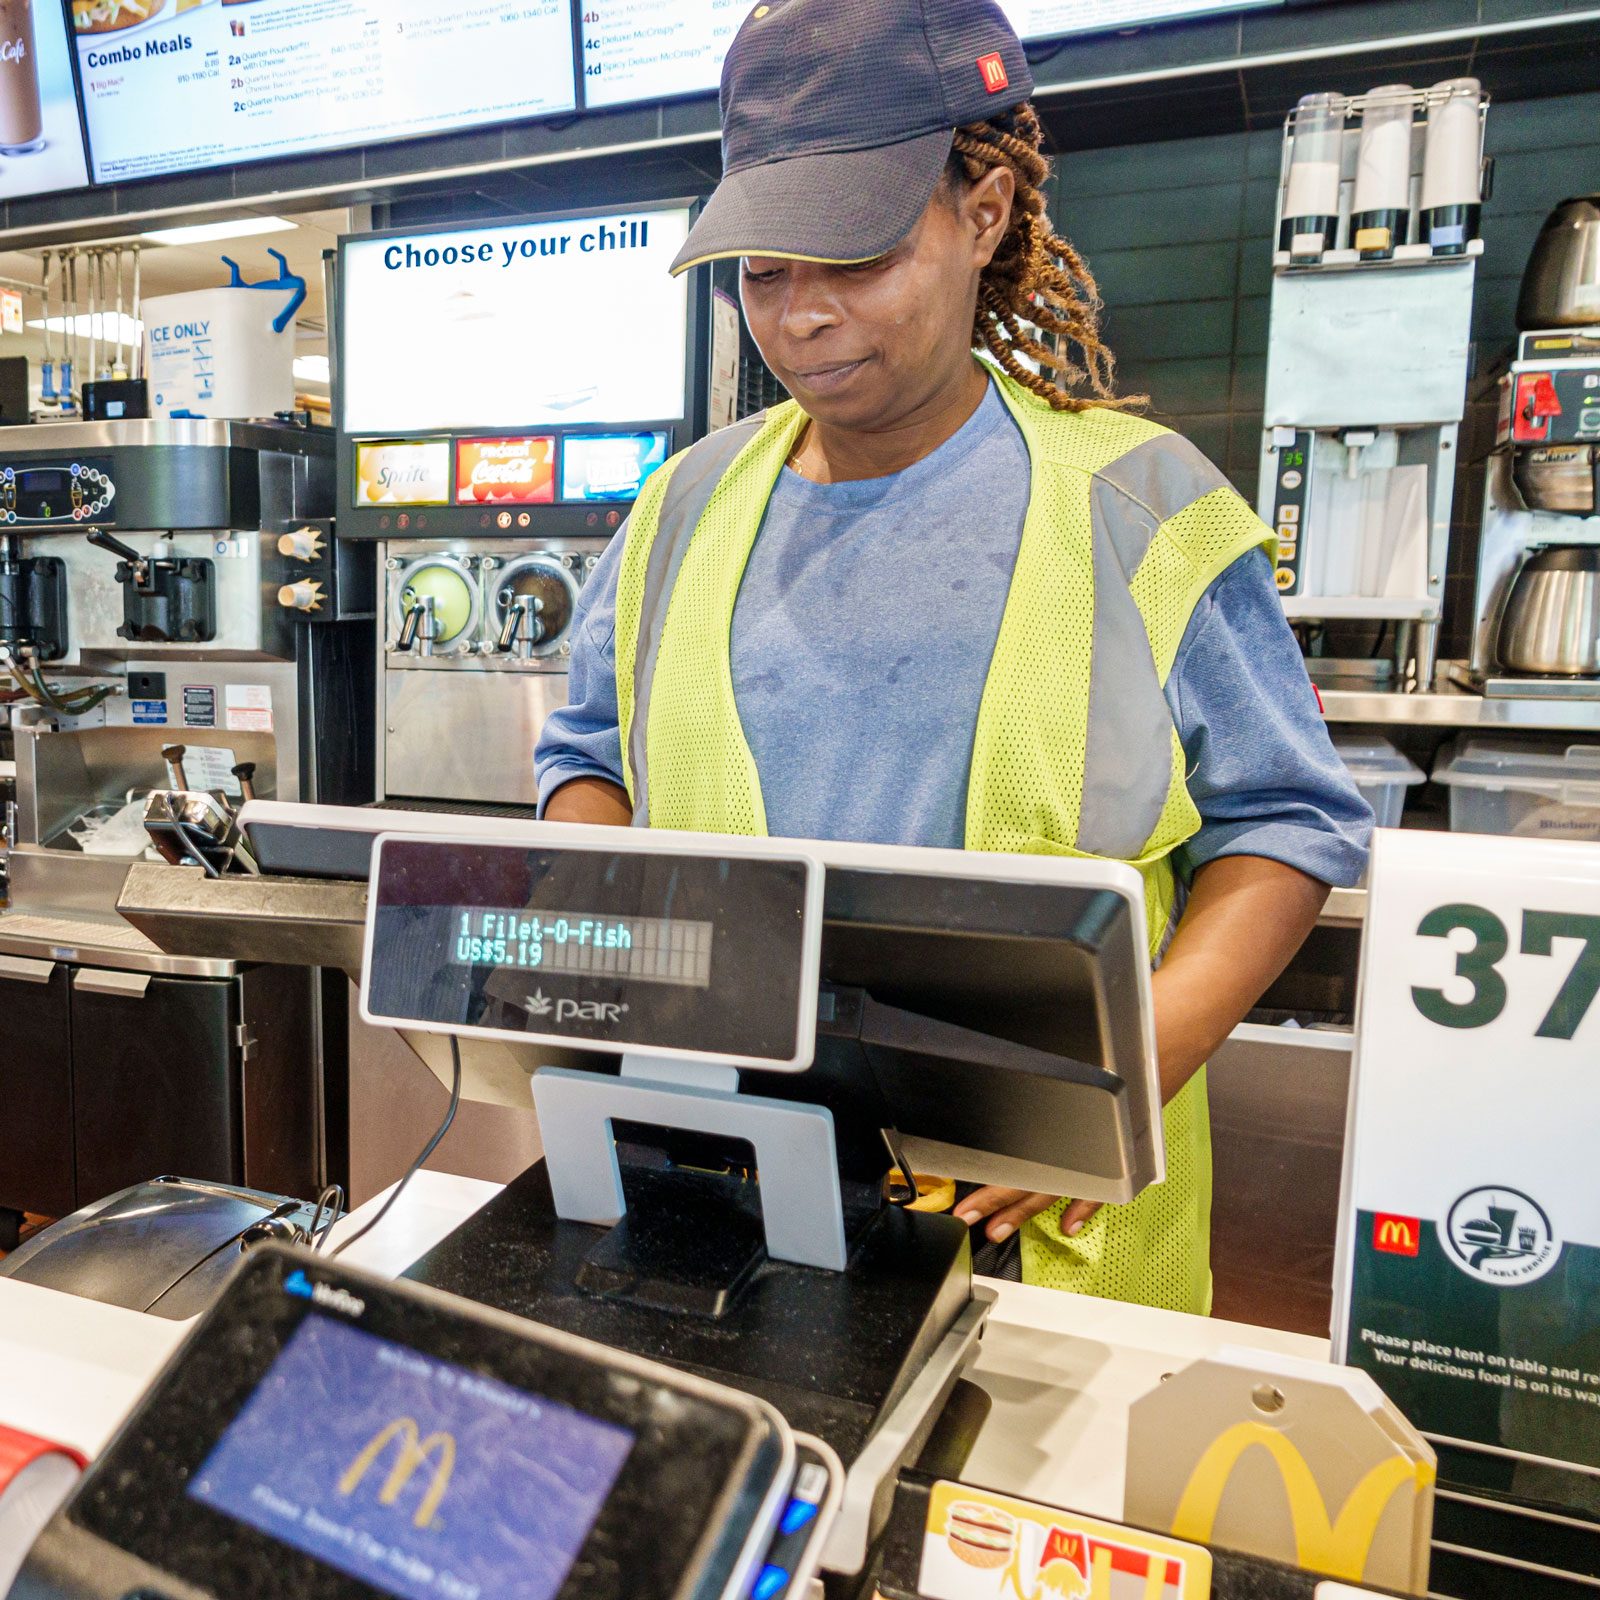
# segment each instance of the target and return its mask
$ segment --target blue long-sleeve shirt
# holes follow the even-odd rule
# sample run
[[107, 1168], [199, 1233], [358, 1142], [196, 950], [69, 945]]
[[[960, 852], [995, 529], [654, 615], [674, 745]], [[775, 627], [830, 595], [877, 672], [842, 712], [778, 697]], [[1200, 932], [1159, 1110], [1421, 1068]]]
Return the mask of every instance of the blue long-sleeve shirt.
[[[786, 469], [778, 480], [744, 575], [733, 616], [731, 659], [736, 705], [761, 781], [769, 829], [775, 835], [960, 848], [963, 842], [967, 784], [978, 712], [1020, 543], [1031, 481], [1026, 443], [993, 386], [964, 428], [923, 460], [890, 478], [817, 485]], [[1189, 764], [1188, 785], [1203, 824], [1181, 853], [1187, 872], [1229, 853], [1276, 858], [1334, 885], [1354, 885], [1364, 872], [1373, 817], [1334, 751], [1262, 550], [1242, 556], [1212, 586], [1194, 611], [1167, 682], [1166, 697]], [[575, 626], [568, 706], [549, 717], [535, 751], [541, 806], [561, 784], [583, 775], [623, 782], [615, 677], [616, 583], [623, 539], [615, 538], [583, 589]]]

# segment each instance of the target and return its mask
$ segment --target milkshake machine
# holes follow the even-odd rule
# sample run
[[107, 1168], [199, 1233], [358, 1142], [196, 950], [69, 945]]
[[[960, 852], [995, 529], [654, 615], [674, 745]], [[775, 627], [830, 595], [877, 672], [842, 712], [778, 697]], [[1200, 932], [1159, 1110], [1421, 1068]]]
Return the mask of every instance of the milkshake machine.
[[1457, 79], [1421, 91], [1395, 84], [1355, 97], [1306, 95], [1287, 119], [1275, 254], [1258, 510], [1280, 539], [1277, 582], [1288, 616], [1299, 624], [1360, 621], [1392, 627], [1395, 661], [1360, 664], [1378, 686], [1426, 688], [1432, 680], [1445, 576], [1459, 425], [1464, 412], [1480, 205], [1484, 194], [1483, 129], [1487, 103], [1475, 79]]
[[150, 850], [144, 815], [152, 792], [183, 790], [222, 816], [248, 795], [350, 802], [371, 798], [371, 553], [333, 538], [333, 437], [289, 424], [142, 420], [48, 424], [6, 429], [0, 447], [0, 714], [9, 724], [17, 771], [9, 850], [10, 906], [0, 914], [0, 1008], [8, 1047], [0, 1052], [0, 1118], [12, 1132], [0, 1181], [0, 1209], [57, 1215], [159, 1172], [310, 1195], [323, 1178], [318, 978], [309, 971], [167, 957], [123, 922], [114, 909], [129, 865]]
[[341, 533], [377, 542], [382, 606], [378, 638], [377, 788], [381, 799], [528, 808], [537, 800], [532, 754], [546, 716], [567, 702], [568, 669], [582, 588], [652, 472], [706, 429], [710, 292], [703, 271], [672, 278], [669, 264], [687, 234], [693, 206], [681, 200], [610, 212], [564, 213], [480, 226], [418, 229], [353, 236], [340, 241], [337, 286], [338, 503]]

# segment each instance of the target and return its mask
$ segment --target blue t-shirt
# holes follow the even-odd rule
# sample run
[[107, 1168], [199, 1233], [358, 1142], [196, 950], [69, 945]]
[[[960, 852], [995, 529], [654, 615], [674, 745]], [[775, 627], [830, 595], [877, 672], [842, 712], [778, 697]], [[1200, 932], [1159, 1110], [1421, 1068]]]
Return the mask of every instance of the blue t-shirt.
[[[772, 835], [961, 848], [967, 787], [978, 713], [1020, 544], [1029, 495], [1030, 467], [1025, 440], [994, 386], [960, 431], [923, 460], [889, 478], [816, 484], [785, 468], [775, 486], [737, 598], [730, 641], [737, 711], [757, 769]], [[1354, 885], [1364, 870], [1373, 817], [1334, 751], [1262, 550], [1235, 561], [1194, 610], [1165, 689], [1189, 764], [1188, 787], [1204, 822], [1181, 855], [1187, 871], [1227, 854], [1266, 855], [1335, 885]], [[550, 715], [535, 751], [541, 806], [562, 783], [583, 775], [623, 782], [615, 677], [615, 593], [623, 539], [615, 538], [582, 591], [571, 662], [570, 705]]]

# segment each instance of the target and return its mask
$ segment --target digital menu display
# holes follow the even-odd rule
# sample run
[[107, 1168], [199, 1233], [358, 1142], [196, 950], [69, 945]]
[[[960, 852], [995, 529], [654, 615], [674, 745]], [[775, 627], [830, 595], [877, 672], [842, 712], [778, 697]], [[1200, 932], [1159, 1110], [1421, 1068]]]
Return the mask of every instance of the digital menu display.
[[456, 502], [460, 505], [540, 505], [554, 503], [556, 438], [547, 436], [459, 440], [456, 447]]
[[554, 1600], [566, 1579], [634, 1444], [633, 1431], [314, 1312], [304, 1319], [190, 1481], [189, 1497], [386, 1593], [408, 1600]]
[[[70, 0], [95, 181], [113, 182], [569, 112], [577, 105], [569, 0]], [[0, 0], [0, 16], [23, 4], [23, 0]]]
[[[716, 93], [728, 47], [756, 0], [584, 0], [581, 11], [584, 104], [591, 109], [690, 95]], [[1037, 40], [1279, 4], [1284, 0], [999, 0], [1010, 21], [1024, 40]]]
[[568, 501], [619, 501], [636, 499], [646, 479], [666, 461], [667, 435], [663, 432], [650, 433], [570, 436], [565, 439], [562, 452], [561, 499]]
[[621, 425], [678, 419], [686, 414], [690, 275], [673, 278], [667, 269], [687, 236], [690, 211], [687, 207], [601, 214], [344, 241], [342, 261], [341, 426], [346, 433], [365, 434]]
[[362, 443], [356, 446], [356, 504], [363, 506], [436, 506], [449, 504], [449, 440], [442, 439]]
[[1282, 5], [1284, 0], [999, 0], [1000, 6], [1024, 41], [1124, 28], [1226, 12]]
[[591, 108], [717, 91], [728, 46], [757, 0], [588, 0], [581, 6], [585, 104]]
[[0, 200], [81, 187], [89, 180], [73, 82], [70, 47], [60, 0], [0, 0]]

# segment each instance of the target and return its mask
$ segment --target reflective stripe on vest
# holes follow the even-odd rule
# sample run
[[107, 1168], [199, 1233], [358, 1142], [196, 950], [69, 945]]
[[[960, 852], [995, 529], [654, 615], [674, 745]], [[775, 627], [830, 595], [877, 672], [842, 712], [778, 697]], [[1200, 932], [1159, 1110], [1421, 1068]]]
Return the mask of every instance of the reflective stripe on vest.
[[[979, 714], [968, 788], [965, 844], [977, 850], [1114, 857], [1137, 865], [1145, 878], [1150, 949], [1157, 955], [1175, 920], [1180, 895], [1169, 857], [1200, 825], [1163, 687], [1195, 605], [1221, 570], [1271, 536], [1211, 465], [1183, 439], [1143, 419], [1105, 410], [1058, 413], [1000, 373], [995, 380], [1027, 443], [1031, 465], [1030, 505]], [[618, 582], [616, 664], [625, 776], [637, 824], [732, 833], [767, 832], [759, 776], [740, 725], [731, 676], [730, 635], [739, 586], [773, 487], [807, 419], [791, 401], [698, 443], [650, 479], [630, 521]], [[1024, 1271], [1029, 1280], [1197, 1312], [1209, 1304], [1209, 1140], [1202, 1073], [1166, 1109], [1169, 1179], [1128, 1206], [1103, 1208], [1075, 1240], [1060, 1235], [1058, 1206], [1024, 1229]]]

